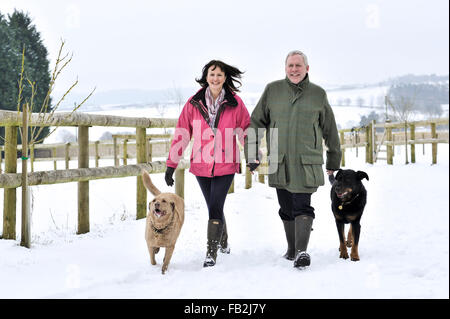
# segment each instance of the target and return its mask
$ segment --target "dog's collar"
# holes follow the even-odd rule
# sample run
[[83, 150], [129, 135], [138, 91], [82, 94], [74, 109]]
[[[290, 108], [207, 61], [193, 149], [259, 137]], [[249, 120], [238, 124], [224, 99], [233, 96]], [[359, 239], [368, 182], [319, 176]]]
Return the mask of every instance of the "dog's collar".
[[160, 234], [172, 225], [173, 223], [175, 213], [173, 211], [171, 221], [170, 220], [169, 224], [164, 227], [160, 229], [156, 228], [152, 222], [150, 220], [152, 231], [153, 229], [153, 232]]
[[346, 205], [351, 204], [358, 196], [359, 198], [360, 193], [358, 193], [352, 200], [348, 201], [342, 201], [342, 202], [339, 206], [338, 204], [338, 209], [341, 210], [345, 207], [343, 206]]

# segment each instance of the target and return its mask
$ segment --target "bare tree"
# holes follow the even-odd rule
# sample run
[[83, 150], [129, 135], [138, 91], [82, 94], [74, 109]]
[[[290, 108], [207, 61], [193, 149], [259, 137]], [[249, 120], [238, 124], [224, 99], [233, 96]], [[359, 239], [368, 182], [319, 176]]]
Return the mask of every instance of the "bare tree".
[[[42, 126], [38, 128], [33, 126], [29, 129], [29, 123], [31, 123], [32, 111], [34, 108], [36, 89], [37, 84], [27, 77], [24, 71], [25, 59], [25, 49], [23, 49], [21, 71], [19, 79], [19, 89], [17, 105], [17, 113], [22, 112], [23, 123], [19, 130], [22, 140], [22, 234], [20, 246], [31, 247], [30, 231], [31, 219], [29, 205], [29, 195], [27, 175], [28, 169], [28, 156], [30, 148], [35, 144], [40, 142], [53, 133], [59, 126], [54, 127], [47, 135], [39, 139], [39, 137], [44, 127], [51, 123], [53, 114], [57, 111], [61, 103], [74, 87], [78, 84], [78, 80], [76, 80], [53, 107], [50, 107], [50, 96], [53, 91], [56, 81], [60, 74], [67, 66], [71, 62], [72, 58], [68, 53], [63, 56], [62, 54], [65, 42], [62, 41], [52, 75], [49, 88], [46, 97], [43, 102], [38, 113], [39, 122]], [[24, 80], [31, 86], [31, 97], [25, 101], [22, 101], [22, 94], [24, 87]], [[96, 88], [79, 104], [75, 104], [73, 109], [67, 116], [71, 115], [77, 110], [91, 97]]]
[[173, 84], [172, 89], [168, 89], [167, 94], [168, 98], [175, 103], [178, 107], [178, 113], [181, 113], [181, 107], [183, 106], [184, 102], [184, 97], [181, 88], [174, 83]]
[[407, 136], [408, 126], [408, 122], [412, 119], [416, 105], [416, 99], [417, 91], [415, 91], [411, 94], [407, 94], [403, 92], [401, 87], [391, 87], [386, 98], [386, 102], [393, 112], [395, 119], [404, 123], [405, 147], [405, 164], [409, 164], [408, 157], [408, 141]]

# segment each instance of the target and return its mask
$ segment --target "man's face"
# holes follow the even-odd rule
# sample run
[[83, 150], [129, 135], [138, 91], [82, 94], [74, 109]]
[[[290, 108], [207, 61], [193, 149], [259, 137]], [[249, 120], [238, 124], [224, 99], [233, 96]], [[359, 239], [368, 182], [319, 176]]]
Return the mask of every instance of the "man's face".
[[305, 65], [303, 57], [297, 54], [288, 57], [285, 67], [285, 71], [288, 78], [292, 83], [297, 84], [301, 82], [305, 77], [307, 73], [309, 70], [309, 66]]

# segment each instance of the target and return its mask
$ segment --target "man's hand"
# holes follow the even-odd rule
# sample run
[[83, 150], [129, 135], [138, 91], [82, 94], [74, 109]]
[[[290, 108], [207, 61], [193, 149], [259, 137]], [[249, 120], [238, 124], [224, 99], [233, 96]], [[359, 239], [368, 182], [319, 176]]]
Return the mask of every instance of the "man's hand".
[[260, 161], [259, 160], [255, 160], [253, 163], [249, 163], [245, 166], [249, 167], [249, 169], [252, 175], [254, 174], [254, 172], [259, 165], [260, 165]]
[[327, 169], [326, 171], [328, 175], [333, 175], [335, 170], [329, 170]]
[[171, 167], [167, 167], [165, 174], [165, 180], [167, 185], [169, 186], [173, 186], [174, 183], [173, 176], [175, 169]]

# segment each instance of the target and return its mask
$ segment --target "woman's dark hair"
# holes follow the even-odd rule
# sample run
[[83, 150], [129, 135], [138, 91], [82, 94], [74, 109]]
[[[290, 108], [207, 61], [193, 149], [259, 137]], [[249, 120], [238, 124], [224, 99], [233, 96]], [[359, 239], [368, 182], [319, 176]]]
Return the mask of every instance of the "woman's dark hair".
[[239, 88], [243, 84], [239, 81], [243, 72], [237, 68], [229, 65], [219, 60], [212, 60], [204, 66], [202, 71], [202, 75], [200, 79], [194, 79], [204, 88], [208, 86], [207, 80], [208, 69], [212, 66], [216, 66], [212, 69], [219, 67], [225, 74], [226, 78], [225, 83], [232, 92], [239, 92], [238, 88], [235, 85], [235, 83], [239, 83]]

